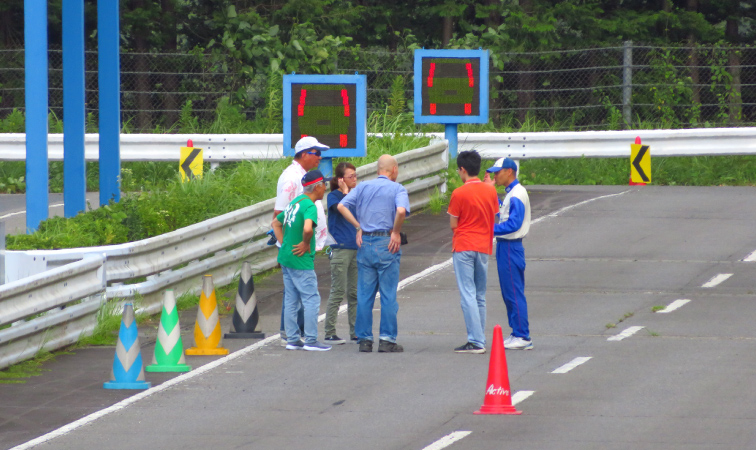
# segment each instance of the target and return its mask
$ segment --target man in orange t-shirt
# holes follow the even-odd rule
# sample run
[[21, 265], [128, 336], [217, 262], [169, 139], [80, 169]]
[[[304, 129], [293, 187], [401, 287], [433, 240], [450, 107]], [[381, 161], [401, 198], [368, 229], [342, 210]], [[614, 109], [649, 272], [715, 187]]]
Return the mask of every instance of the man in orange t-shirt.
[[488, 259], [492, 251], [493, 232], [495, 216], [499, 211], [499, 203], [496, 188], [479, 180], [478, 176], [481, 164], [481, 157], [476, 151], [462, 151], [457, 158], [458, 172], [464, 184], [453, 191], [448, 210], [453, 237], [452, 245], [454, 270], [461, 297], [461, 306], [467, 330], [467, 343], [453, 350], [459, 353], [485, 353], [486, 288]]

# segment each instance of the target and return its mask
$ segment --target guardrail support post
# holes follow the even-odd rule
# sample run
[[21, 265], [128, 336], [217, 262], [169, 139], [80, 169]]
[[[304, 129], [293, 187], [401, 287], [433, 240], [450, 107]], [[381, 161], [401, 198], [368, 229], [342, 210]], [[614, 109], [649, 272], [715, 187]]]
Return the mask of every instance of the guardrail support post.
[[623, 116], [627, 129], [631, 129], [632, 117], [632, 45], [632, 41], [625, 41], [623, 47]]
[[99, 187], [100, 191], [99, 200], [101, 206], [106, 205], [111, 199], [116, 202], [120, 202], [120, 77], [120, 63], [119, 2], [110, 0], [98, 0], [97, 4], [98, 22], [98, 62], [99, 122]]
[[0, 285], [3, 285], [5, 282], [5, 226], [4, 222], [0, 222]]

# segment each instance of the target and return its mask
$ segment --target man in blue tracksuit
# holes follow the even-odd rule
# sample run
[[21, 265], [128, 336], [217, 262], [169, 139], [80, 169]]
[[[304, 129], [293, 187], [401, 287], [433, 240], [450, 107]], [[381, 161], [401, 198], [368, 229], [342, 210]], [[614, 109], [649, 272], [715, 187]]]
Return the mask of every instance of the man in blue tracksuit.
[[506, 196], [500, 203], [500, 210], [497, 222], [494, 226], [494, 234], [496, 241], [496, 259], [501, 291], [507, 310], [509, 324], [512, 329], [511, 335], [504, 340], [505, 349], [529, 350], [533, 348], [529, 328], [526, 298], [524, 294], [524, 274], [526, 265], [522, 240], [528, 233], [531, 220], [531, 213], [529, 199], [526, 189], [517, 181], [517, 165], [511, 158], [500, 158], [487, 172], [484, 182], [498, 186], [505, 186]]

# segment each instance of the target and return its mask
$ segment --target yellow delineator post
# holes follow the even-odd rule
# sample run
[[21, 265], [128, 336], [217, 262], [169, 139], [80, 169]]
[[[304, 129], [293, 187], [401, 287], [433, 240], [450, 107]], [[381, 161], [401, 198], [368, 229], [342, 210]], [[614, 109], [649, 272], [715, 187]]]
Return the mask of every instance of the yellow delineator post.
[[186, 350], [186, 355], [225, 355], [229, 353], [229, 350], [221, 346], [222, 335], [218, 312], [217, 302], [212, 279], [212, 275], [205, 275], [203, 278], [203, 284], [194, 331], [195, 346]]
[[644, 185], [651, 182], [651, 161], [650, 146], [646, 145], [642, 145], [640, 137], [636, 137], [635, 144], [631, 144], [631, 156], [630, 160], [631, 164], [631, 170], [630, 185]]
[[187, 140], [187, 147], [180, 147], [180, 160], [179, 169], [181, 176], [183, 182], [197, 178], [202, 178], [203, 174], [203, 149], [193, 147], [192, 140]]

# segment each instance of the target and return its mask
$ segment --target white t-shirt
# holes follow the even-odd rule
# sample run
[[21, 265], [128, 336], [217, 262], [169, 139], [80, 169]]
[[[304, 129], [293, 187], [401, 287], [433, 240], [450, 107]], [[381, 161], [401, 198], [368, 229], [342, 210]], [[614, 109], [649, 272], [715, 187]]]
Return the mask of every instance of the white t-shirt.
[[[301, 180], [307, 172], [297, 161], [292, 161], [292, 164], [284, 170], [278, 180], [276, 199], [274, 209], [280, 211], [285, 210], [287, 205], [296, 197], [303, 194], [303, 189]], [[318, 209], [318, 223], [315, 231], [316, 243], [316, 250], [320, 250], [324, 248], [327, 237], [327, 219], [323, 207], [322, 200], [314, 202]], [[277, 242], [276, 246], [281, 247], [280, 242]]]

